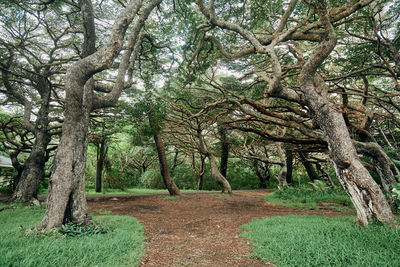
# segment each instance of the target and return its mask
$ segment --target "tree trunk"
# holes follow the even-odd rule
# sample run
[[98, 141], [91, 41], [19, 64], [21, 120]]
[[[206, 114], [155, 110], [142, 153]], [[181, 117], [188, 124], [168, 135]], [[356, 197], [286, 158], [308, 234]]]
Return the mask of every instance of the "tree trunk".
[[311, 181], [312, 182], [319, 179], [319, 177], [314, 168], [312, 164], [308, 160], [305, 152], [299, 152], [299, 155], [302, 162]]
[[[376, 183], [362, 164], [358, 156], [349, 134], [343, 115], [328, 101], [327, 97], [323, 96], [328, 91], [324, 80], [316, 74], [317, 70], [335, 47], [337, 38], [323, 2], [320, 2], [315, 5], [316, 9], [320, 16], [320, 22], [325, 28], [326, 32], [321, 43], [316, 47], [305, 63], [303, 62], [299, 80], [305, 104], [309, 109], [312, 116], [321, 129], [325, 137], [328, 144], [329, 154], [339, 180], [346, 191], [349, 195], [356, 209], [358, 221], [360, 225], [365, 226], [376, 219], [385, 224], [396, 226], [397, 223], [386, 200], [384, 195]], [[321, 93], [317, 93], [317, 88]]]
[[93, 8], [90, 0], [79, 0], [84, 28], [84, 41], [82, 49], [82, 58], [70, 66], [65, 77], [65, 118], [62, 129], [62, 136], [55, 157], [54, 169], [49, 180], [49, 189], [46, 212], [41, 222], [37, 225], [38, 229], [58, 227], [65, 221], [81, 222], [85, 225], [92, 223], [91, 217], [88, 213], [85, 192], [85, 168], [88, 137], [89, 114], [95, 108], [109, 107], [115, 105], [125, 85], [124, 79], [127, 75], [130, 57], [135, 58], [136, 54], [132, 55], [134, 49], [139, 41], [138, 36], [150, 13], [162, 0], [153, 0], [141, 12], [133, 27], [120, 62], [117, 79], [110, 92], [102, 97], [93, 95], [94, 85], [93, 74], [109, 68], [122, 49], [125, 34], [142, 5], [141, 1], [128, 1], [125, 7], [115, 20], [110, 36], [105, 46], [95, 52], [95, 29]]
[[228, 181], [226, 179], [221, 173], [217, 165], [216, 159], [212, 153], [210, 153], [206, 156], [208, 156], [210, 162], [211, 168], [211, 172], [212, 176], [216, 182], [220, 185], [221, 189], [221, 192], [224, 193], [232, 194], [232, 190], [230, 185]]
[[[49, 190], [47, 200], [46, 212], [42, 220], [37, 226], [38, 229], [59, 227], [62, 224], [70, 221], [76, 223], [81, 222], [85, 225], [92, 223], [91, 218], [87, 211], [87, 205], [85, 193], [85, 172], [86, 154], [88, 141], [87, 139], [90, 109], [85, 109], [79, 105], [78, 101], [67, 101], [67, 112], [62, 129], [63, 133], [55, 156], [54, 168], [51, 176], [49, 180]], [[66, 98], [71, 100], [75, 98]]]
[[163, 180], [164, 184], [168, 190], [171, 195], [181, 195], [179, 189], [174, 182], [170, 174], [164, 146], [160, 132], [160, 129], [154, 109], [153, 109], [148, 113], [149, 123], [151, 128], [154, 132], [153, 136], [155, 143], [158, 155], [160, 170]]
[[17, 150], [10, 153], [10, 157], [12, 164], [13, 168], [16, 169], [17, 173], [16, 177], [14, 177], [12, 187], [14, 191], [15, 191], [18, 184], [20, 180], [24, 167], [24, 166], [19, 163], [18, 158], [20, 151]]
[[357, 211], [358, 224], [365, 226], [376, 219], [386, 224], [393, 225], [397, 224], [383, 193], [363, 165], [358, 157], [356, 150], [349, 135], [345, 122], [341, 113], [336, 110], [328, 100], [322, 97], [315, 91], [307, 90], [305, 93], [305, 99], [314, 116], [315, 120], [322, 130], [326, 137], [328, 144], [330, 156], [339, 180], [346, 191], [349, 195]]
[[181, 195], [179, 189], [174, 182], [170, 174], [167, 161], [163, 142], [160, 133], [156, 133], [154, 136], [154, 140], [156, 145], [158, 155], [160, 166], [160, 171], [163, 178], [164, 183], [170, 194], [171, 195]]
[[194, 152], [192, 155], [192, 169], [195, 174], [197, 177], [197, 188], [198, 190], [202, 190], [203, 188], [203, 184], [205, 169], [205, 157], [200, 153], [199, 152], [200, 158], [200, 167], [199, 171], [196, 169], [195, 154]]
[[224, 129], [221, 125], [218, 130], [219, 133], [221, 138], [221, 148], [220, 169], [221, 174], [226, 178], [227, 176], [227, 172], [229, 153], [229, 144], [227, 140], [226, 133], [226, 129]]
[[228, 181], [221, 173], [217, 165], [216, 159], [215, 158], [213, 154], [209, 151], [208, 146], [205, 142], [204, 138], [202, 134], [202, 131], [199, 127], [197, 130], [197, 136], [199, 140], [199, 145], [200, 153], [204, 154], [209, 160], [211, 167], [211, 174], [213, 178], [218, 184], [221, 188], [221, 192], [223, 193], [227, 193], [231, 194], [232, 190], [230, 185]]
[[[85, 192], [85, 169], [87, 156], [89, 117], [93, 107], [93, 96], [94, 82], [93, 78], [87, 77], [78, 78], [85, 71], [85, 64], [82, 65], [82, 61], [78, 61], [68, 69], [65, 80], [66, 87], [65, 108], [65, 118], [62, 128], [62, 135], [55, 156], [54, 167], [49, 182], [48, 194], [45, 215], [36, 227], [39, 229], [52, 229], [68, 222], [81, 223], [85, 226], [93, 223], [92, 219], [87, 210], [87, 204]], [[83, 19], [84, 37], [84, 41], [82, 49], [82, 57], [85, 58], [95, 52], [95, 30], [93, 10], [92, 4], [90, 0], [79, 0]]]
[[387, 195], [390, 200], [390, 204], [393, 206], [395, 205], [395, 201], [392, 195], [393, 187], [393, 183], [399, 182], [396, 176], [400, 174], [398, 169], [387, 155], [383, 149], [379, 144], [370, 142], [369, 143], [355, 142], [354, 143], [358, 152], [363, 154], [371, 158], [374, 165], [381, 179], [382, 184], [387, 193]]
[[293, 174], [293, 154], [292, 150], [286, 150], [286, 178], [287, 184], [293, 184], [293, 177], [292, 172]]
[[37, 85], [40, 89], [41, 99], [41, 106], [37, 115], [36, 123], [34, 131], [35, 141], [30, 154], [24, 165], [24, 168], [22, 172], [18, 183], [12, 197], [14, 201], [20, 201], [27, 202], [37, 198], [41, 180], [44, 178], [44, 169], [46, 161], [46, 150], [51, 138], [47, 132], [49, 123], [49, 106], [51, 91], [51, 86], [46, 77], [39, 77], [37, 81]]
[[283, 188], [288, 186], [287, 179], [286, 180], [287, 174], [287, 168], [286, 164], [287, 163], [283, 164], [281, 169], [276, 178], [278, 182], [278, 190], [284, 189]]
[[96, 172], [95, 191], [98, 192], [102, 192], [103, 175], [103, 171], [104, 167], [105, 159], [107, 152], [107, 145], [106, 141], [102, 136], [101, 141], [97, 148], [97, 157]]

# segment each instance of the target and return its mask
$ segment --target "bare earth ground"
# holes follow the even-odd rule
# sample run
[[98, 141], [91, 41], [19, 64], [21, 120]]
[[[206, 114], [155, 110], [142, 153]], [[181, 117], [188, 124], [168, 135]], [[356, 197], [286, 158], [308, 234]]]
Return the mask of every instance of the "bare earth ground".
[[240, 226], [250, 222], [254, 219], [273, 216], [281, 216], [293, 214], [321, 214], [333, 216], [343, 214], [328, 210], [318, 210], [310, 211], [290, 209], [280, 206], [276, 206], [263, 200], [268, 191], [248, 191], [246, 192], [235, 192], [232, 197], [224, 198], [219, 198], [214, 194], [187, 194], [183, 197], [172, 200], [165, 200], [165, 195], [146, 195], [123, 197], [89, 197], [89, 209], [96, 214], [100, 209], [104, 211], [112, 211], [112, 215], [127, 215], [136, 217], [145, 228], [146, 244], [146, 252], [141, 261], [141, 266], [274, 266], [263, 262], [251, 256], [251, 247], [247, 239], [240, 237]]

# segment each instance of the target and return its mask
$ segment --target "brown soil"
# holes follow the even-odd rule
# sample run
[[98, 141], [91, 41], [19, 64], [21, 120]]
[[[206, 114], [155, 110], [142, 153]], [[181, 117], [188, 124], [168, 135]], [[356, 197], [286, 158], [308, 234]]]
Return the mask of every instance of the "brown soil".
[[136, 217], [145, 227], [146, 245], [146, 252], [141, 261], [141, 266], [273, 266], [272, 264], [264, 263], [252, 256], [251, 247], [247, 239], [240, 237], [240, 226], [250, 222], [256, 218], [294, 214], [321, 214], [333, 216], [342, 214], [328, 210], [307, 211], [291, 209], [280, 206], [276, 206], [263, 200], [267, 191], [253, 191], [249, 192], [235, 192], [233, 196], [225, 198], [219, 198], [217, 194], [187, 194], [183, 197], [171, 200], [165, 200], [165, 195], [148, 195], [104, 198], [98, 197], [89, 199], [89, 209], [95, 212], [99, 210], [112, 211], [112, 215], [127, 215]]

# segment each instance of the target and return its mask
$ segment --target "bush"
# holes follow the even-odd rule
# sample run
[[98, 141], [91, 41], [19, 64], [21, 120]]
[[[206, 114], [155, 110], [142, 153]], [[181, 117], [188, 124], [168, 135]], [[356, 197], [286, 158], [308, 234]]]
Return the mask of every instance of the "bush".
[[139, 187], [149, 188], [156, 189], [165, 189], [165, 185], [164, 185], [162, 177], [159, 169], [149, 169], [144, 173], [143, 173], [141, 177], [139, 179]]

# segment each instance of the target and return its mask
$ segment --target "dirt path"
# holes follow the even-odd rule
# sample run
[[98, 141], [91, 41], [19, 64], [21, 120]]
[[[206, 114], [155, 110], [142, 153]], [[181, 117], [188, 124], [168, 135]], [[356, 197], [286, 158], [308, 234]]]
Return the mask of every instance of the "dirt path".
[[164, 200], [165, 195], [133, 196], [122, 198], [115, 197], [109, 198], [89, 198], [89, 208], [93, 211], [100, 209], [110, 211], [115, 215], [127, 215], [136, 217], [145, 227], [146, 245], [146, 253], [141, 261], [141, 266], [272, 266], [251, 257], [251, 247], [246, 239], [240, 237], [240, 226], [250, 222], [255, 218], [293, 214], [317, 214], [340, 215], [340, 213], [326, 210], [312, 211], [295, 210], [273, 205], [262, 199], [268, 193], [259, 191], [251, 192], [237, 192], [232, 197], [224, 198], [219, 198], [214, 194], [188, 194], [184, 197], [172, 200]]

